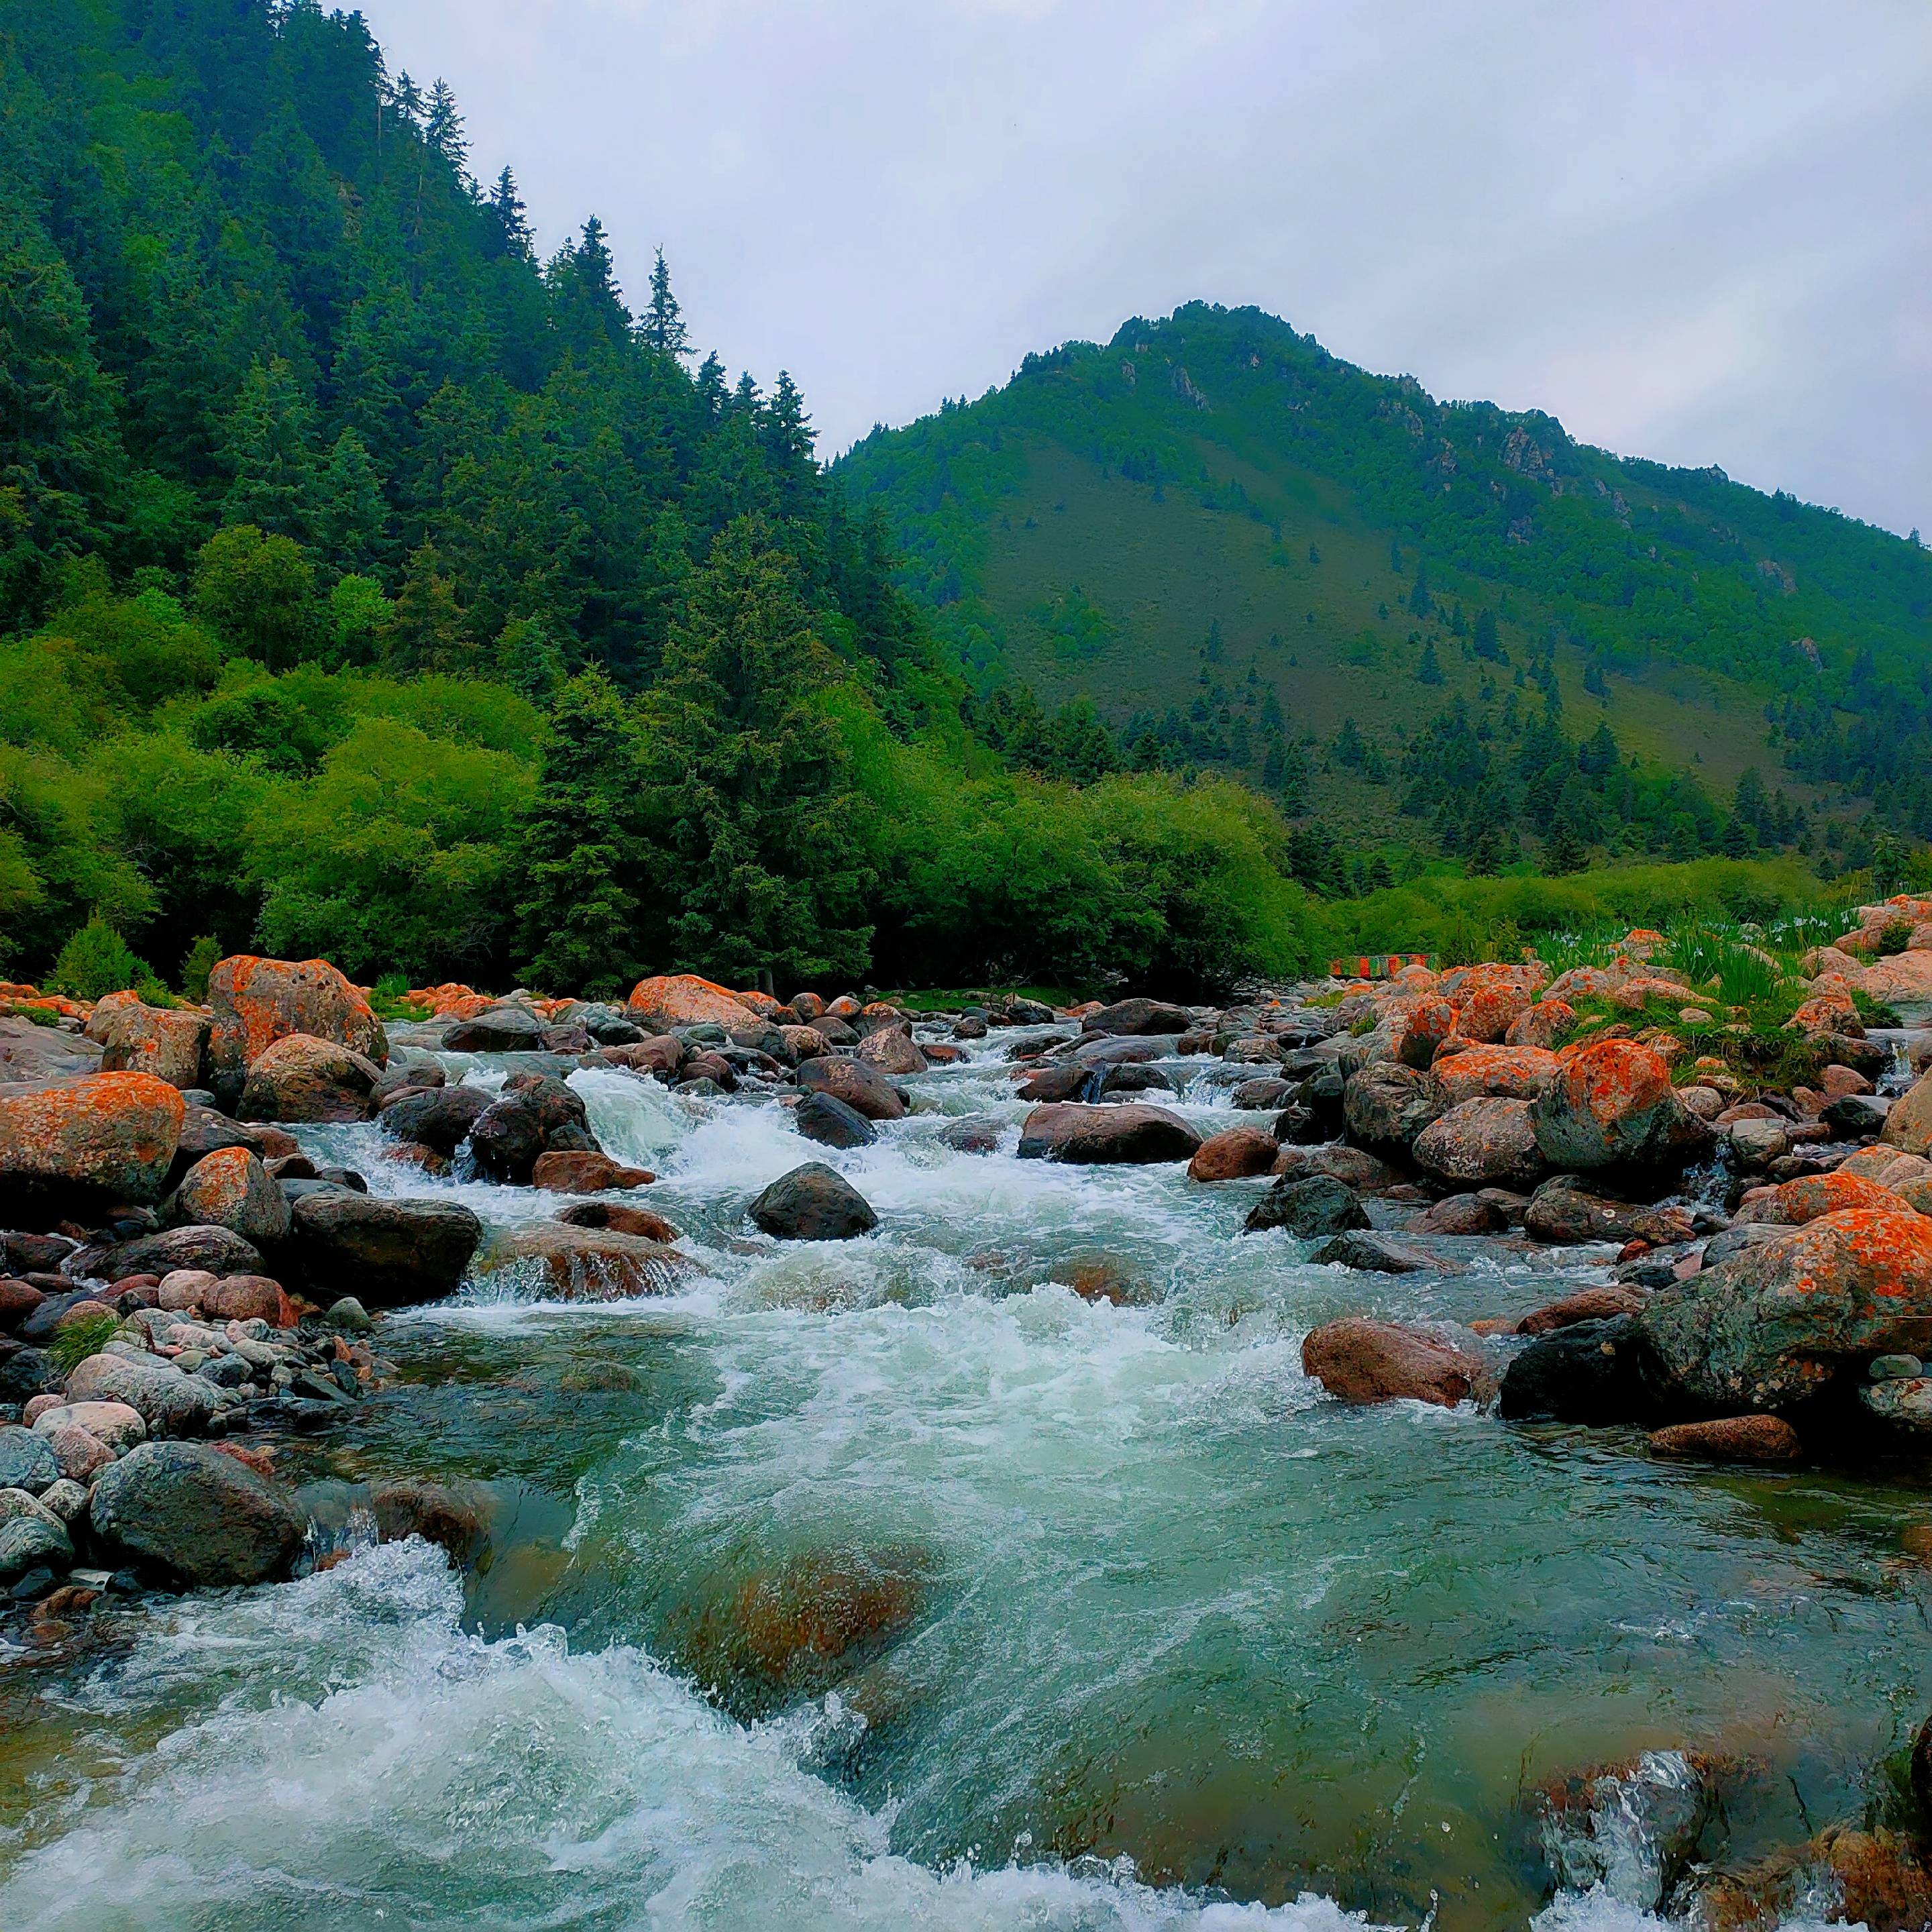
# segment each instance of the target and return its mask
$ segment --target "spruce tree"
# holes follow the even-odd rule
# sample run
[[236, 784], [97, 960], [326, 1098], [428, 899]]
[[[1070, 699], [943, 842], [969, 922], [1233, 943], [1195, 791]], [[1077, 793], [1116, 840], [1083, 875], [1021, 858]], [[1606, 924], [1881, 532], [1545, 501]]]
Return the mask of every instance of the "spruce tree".
[[643, 974], [638, 954], [642, 893], [648, 878], [636, 817], [635, 730], [625, 700], [600, 668], [592, 666], [562, 687], [552, 706], [538, 792], [523, 829], [523, 878], [516, 907], [522, 977], [534, 985], [607, 996], [625, 992]]
[[659, 354], [681, 357], [692, 352], [680, 305], [673, 292], [663, 249], [657, 250], [650, 280], [650, 294], [648, 304], [639, 324], [639, 333], [644, 341]]

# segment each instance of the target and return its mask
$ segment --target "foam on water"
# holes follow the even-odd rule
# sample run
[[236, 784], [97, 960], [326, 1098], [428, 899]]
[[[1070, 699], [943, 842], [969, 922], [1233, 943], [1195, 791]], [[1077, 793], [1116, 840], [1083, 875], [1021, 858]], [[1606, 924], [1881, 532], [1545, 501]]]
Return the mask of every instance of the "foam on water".
[[462, 1632], [460, 1594], [436, 1553], [414, 1542], [363, 1552], [328, 1573], [279, 1590], [186, 1606], [84, 1699], [104, 1726], [127, 1723], [192, 1678], [208, 1706], [58, 1820], [37, 1820], [36, 1844], [0, 1884], [0, 1923], [58, 1932], [174, 1932], [377, 1925], [714, 1928], [716, 1932], [1347, 1932], [1365, 1922], [1316, 1898], [1268, 1910], [1149, 1889], [1126, 1874], [1075, 1874], [1054, 1866], [928, 1868], [890, 1852], [890, 1821], [841, 1796], [799, 1765], [797, 1726], [736, 1726], [633, 1646], [576, 1655], [554, 1628], [488, 1643]]

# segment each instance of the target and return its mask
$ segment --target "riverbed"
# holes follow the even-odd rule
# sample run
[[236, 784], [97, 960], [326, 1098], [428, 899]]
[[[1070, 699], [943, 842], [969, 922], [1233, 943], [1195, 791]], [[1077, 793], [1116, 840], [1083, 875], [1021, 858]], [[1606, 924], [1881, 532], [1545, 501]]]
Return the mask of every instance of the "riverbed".
[[[1022, 1161], [1003, 1034], [908, 1084], [917, 1111], [850, 1153], [806, 1144], [772, 1099], [691, 1099], [612, 1069], [572, 1075], [606, 1150], [660, 1175], [639, 1197], [675, 1224], [703, 1274], [676, 1297], [595, 1306], [544, 1304], [504, 1281], [383, 1322], [378, 1345], [401, 1373], [348, 1425], [282, 1451], [319, 1523], [316, 1571], [280, 1587], [134, 1604], [67, 1663], [0, 1673], [0, 1925], [84, 1928], [1298, 1928], [1641, 1927], [1663, 1884], [1641, 1808], [1585, 1844], [1548, 1826], [1538, 1790], [1588, 1767], [1686, 1750], [1735, 1760], [1723, 1849], [1736, 1858], [1877, 1816], [1932, 1694], [1928, 1572], [1904, 1556], [1900, 1532], [1932, 1517], [1918, 1487], [1879, 1478], [1694, 1468], [1651, 1460], [1639, 1432], [1509, 1425], [1471, 1409], [1342, 1407], [1300, 1373], [1302, 1335], [1346, 1312], [1440, 1320], [1517, 1315], [1605, 1274], [1609, 1252], [1450, 1243], [1460, 1274], [1382, 1278], [1311, 1265], [1292, 1238], [1238, 1233], [1264, 1181], [1199, 1186], [1178, 1166], [1096, 1170]], [[859, 1570], [895, 1592], [892, 1637], [800, 1694], [742, 1668], [731, 1619], [770, 1580]], [[481, 1485], [489, 1544], [468, 1576], [418, 1542], [377, 1546], [363, 1504], [368, 1479], [406, 1472]], [[776, 1244], [743, 1219], [751, 1194], [806, 1158], [837, 1166], [880, 1214], [876, 1234], [845, 1244]], [[310, 1151], [356, 1166], [376, 1192], [452, 1194], [497, 1228], [554, 1214], [560, 1197], [423, 1174], [386, 1160], [374, 1127], [298, 1130]], [[1184, 1114], [1204, 1132], [1241, 1120], [1204, 1061], [1172, 1063]], [[938, 1130], [974, 1112], [1007, 1121], [994, 1154], [955, 1152]], [[449, 1055], [448, 1077], [500, 1082], [500, 1060]]]

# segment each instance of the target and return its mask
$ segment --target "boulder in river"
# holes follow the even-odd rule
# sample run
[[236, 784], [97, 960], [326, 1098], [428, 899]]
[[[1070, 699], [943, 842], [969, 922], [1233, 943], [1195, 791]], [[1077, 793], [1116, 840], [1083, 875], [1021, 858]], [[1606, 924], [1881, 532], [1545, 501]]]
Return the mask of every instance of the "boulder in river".
[[792, 1118], [796, 1130], [803, 1138], [838, 1149], [848, 1149], [872, 1144], [878, 1138], [876, 1129], [864, 1114], [830, 1092], [815, 1091], [806, 1094], [793, 1112]]
[[1184, 1120], [1164, 1108], [1137, 1102], [1108, 1105], [1048, 1104], [1034, 1107], [1023, 1123], [1018, 1156], [1022, 1159], [1045, 1159], [1070, 1164], [1144, 1164], [1191, 1159], [1201, 1145], [1200, 1136]]
[[1766, 1240], [1654, 1295], [1638, 1322], [1664, 1376], [1687, 1404], [1742, 1412], [1778, 1411], [1804, 1402], [1837, 1382], [1862, 1381], [1866, 1364], [1883, 1354], [1932, 1354], [1932, 1220], [1901, 1206], [1898, 1212], [1852, 1208], [1827, 1214], [1789, 1233]]
[[56, 1515], [35, 1498], [18, 1489], [0, 1489], [0, 1588], [8, 1587], [36, 1569], [49, 1568], [63, 1572], [74, 1562], [74, 1551], [65, 1526]]
[[508, 1001], [458, 1022], [445, 1034], [442, 1044], [446, 1052], [475, 1053], [541, 1051], [544, 1046], [545, 1022], [530, 1008]]
[[169, 1217], [183, 1224], [225, 1226], [258, 1249], [272, 1246], [287, 1238], [292, 1222], [287, 1200], [256, 1156], [248, 1148], [236, 1147], [212, 1152], [190, 1169], [173, 1196]]
[[1652, 1432], [1648, 1440], [1652, 1451], [1659, 1456], [1699, 1460], [1782, 1462], [1798, 1460], [1803, 1454], [1802, 1443], [1796, 1430], [1782, 1418], [1762, 1413], [1670, 1425]]
[[1335, 1177], [1323, 1174], [1288, 1174], [1277, 1180], [1246, 1218], [1244, 1233], [1282, 1228], [1300, 1239], [1330, 1235], [1351, 1229], [1366, 1228], [1370, 1225], [1368, 1214], [1353, 1190]]
[[1385, 1159], [1406, 1160], [1420, 1134], [1445, 1111], [1440, 1086], [1432, 1075], [1391, 1060], [1373, 1062], [1348, 1077], [1342, 1093], [1342, 1112], [1349, 1138], [1357, 1144]]
[[808, 1093], [827, 1093], [872, 1121], [896, 1120], [906, 1114], [906, 1101], [897, 1088], [874, 1067], [853, 1058], [834, 1054], [802, 1061], [797, 1070], [798, 1084]]
[[97, 1477], [92, 1492], [90, 1517], [92, 1532], [120, 1561], [186, 1587], [256, 1584], [286, 1575], [302, 1545], [306, 1525], [288, 1491], [238, 1460], [204, 1444], [150, 1442], [136, 1447]]
[[514, 1268], [547, 1298], [580, 1302], [606, 1301], [674, 1293], [699, 1272], [697, 1264], [676, 1248], [643, 1233], [628, 1232], [614, 1225], [592, 1228], [560, 1220], [519, 1227], [495, 1238], [476, 1265], [485, 1276]]
[[1357, 1271], [1398, 1275], [1424, 1272], [1441, 1272], [1442, 1264], [1427, 1253], [1371, 1230], [1350, 1230], [1333, 1237], [1314, 1251], [1310, 1258], [1314, 1264], [1340, 1266]]
[[1351, 1403], [1370, 1404], [1406, 1398], [1450, 1408], [1466, 1400], [1486, 1402], [1495, 1394], [1495, 1379], [1482, 1355], [1435, 1329], [1350, 1316], [1317, 1328], [1307, 1335], [1302, 1349], [1304, 1373], [1320, 1381], [1328, 1393]]
[[314, 1036], [299, 1033], [283, 1035], [250, 1063], [244, 1083], [238, 1112], [243, 1120], [288, 1123], [346, 1123], [366, 1119], [373, 1110], [372, 1094], [382, 1072], [378, 1064], [349, 1047]]
[[1144, 998], [1132, 998], [1105, 1006], [1085, 1015], [1081, 1022], [1084, 1033], [1121, 1036], [1146, 1035], [1178, 1035], [1187, 1030], [1187, 1016], [1178, 1008], [1166, 1002]]
[[529, 1184], [538, 1156], [559, 1146], [560, 1138], [574, 1128], [588, 1141], [586, 1113], [582, 1097], [564, 1082], [542, 1075], [514, 1075], [500, 1095], [474, 1120], [470, 1136], [470, 1148], [478, 1167], [488, 1177], [508, 1186]]
[[351, 1294], [368, 1307], [380, 1309], [440, 1300], [456, 1292], [482, 1237], [482, 1223], [471, 1210], [454, 1202], [373, 1197], [340, 1187], [324, 1187], [304, 1194], [294, 1204], [294, 1254], [304, 1286], [322, 1304]]
[[781, 1240], [829, 1240], [848, 1239], [868, 1232], [878, 1226], [878, 1216], [863, 1197], [834, 1170], [820, 1162], [806, 1162], [775, 1180], [753, 1199], [747, 1210], [754, 1223], [766, 1233]]
[[1646, 1421], [1658, 1412], [1663, 1399], [1656, 1372], [1634, 1316], [1622, 1315], [1607, 1319], [1576, 1322], [1538, 1336], [1510, 1360], [1502, 1379], [1498, 1412], [1507, 1420], [1550, 1420], [1592, 1426]]
[[628, 1204], [587, 1201], [574, 1202], [559, 1211], [554, 1218], [560, 1223], [578, 1228], [609, 1230], [667, 1244], [676, 1241], [679, 1231], [654, 1210]]
[[944, 1144], [956, 1151], [978, 1155], [989, 1154], [996, 1151], [1005, 1129], [1005, 1124], [997, 1114], [977, 1114], [952, 1119], [941, 1130], [939, 1138]]
[[1050, 1103], [1094, 1098], [1102, 1084], [1104, 1077], [1101, 1071], [1072, 1061], [1035, 1068], [1016, 1090], [1015, 1098], [1031, 1104]]
[[371, 1487], [370, 1508], [380, 1541], [393, 1543], [414, 1535], [442, 1549], [458, 1570], [466, 1568], [484, 1540], [488, 1527], [487, 1502], [483, 1492], [472, 1484], [452, 1484], [422, 1478], [402, 1478], [377, 1481]]
[[886, 1075], [893, 1076], [915, 1075], [928, 1071], [929, 1062], [912, 1036], [909, 1024], [893, 1024], [868, 1034], [862, 1040], [857, 1049], [856, 1058]]
[[1462, 1100], [1432, 1122], [1417, 1136], [1410, 1153], [1418, 1167], [1440, 1180], [1468, 1189], [1501, 1185], [1516, 1187], [1532, 1186], [1547, 1171], [1530, 1118], [1530, 1102], [1520, 1098], [1486, 1097]]
[[1538, 1144], [1551, 1167], [1570, 1171], [1615, 1167], [1682, 1166], [1711, 1148], [1713, 1130], [1682, 1103], [1672, 1086], [1668, 1065], [1655, 1052], [1634, 1041], [1613, 1039], [1586, 1047], [1563, 1064], [1558, 1075], [1532, 1103], [1532, 1120]]
[[1676, 1206], [1647, 1206], [1624, 1201], [1600, 1192], [1581, 1177], [1564, 1174], [1552, 1177], [1538, 1188], [1524, 1215], [1524, 1228], [1533, 1240], [1552, 1245], [1642, 1240], [1658, 1247], [1690, 1239], [1696, 1229], [1690, 1211]]
[[209, 976], [208, 999], [212, 1021], [206, 1062], [217, 1092], [238, 1093], [248, 1070], [274, 1042], [286, 1036], [301, 1034], [344, 1047], [380, 1066], [388, 1058], [386, 1035], [363, 995], [333, 966], [322, 959], [293, 962], [238, 955], [219, 962]]
[[575, 1194], [634, 1189], [652, 1184], [656, 1177], [651, 1171], [622, 1165], [601, 1153], [573, 1150], [548, 1151], [538, 1156], [532, 1170], [532, 1185], [541, 1190]]
[[1770, 1189], [1741, 1204], [1736, 1218], [1738, 1221], [1799, 1227], [1832, 1211], [1861, 1208], [1893, 1212], [1907, 1204], [1892, 1189], [1855, 1173], [1835, 1171], [1800, 1177]]
[[406, 1090], [382, 1103], [376, 1122], [386, 1134], [427, 1147], [446, 1158], [452, 1156], [491, 1103], [493, 1096], [482, 1089], [464, 1084]]
[[1587, 1287], [1539, 1307], [1516, 1322], [1515, 1333], [1531, 1336], [1546, 1334], [1584, 1322], [1600, 1321], [1637, 1312], [1648, 1303], [1648, 1291], [1622, 1283]]
[[911, 1629], [928, 1600], [938, 1564], [928, 1552], [916, 1546], [878, 1546], [805, 1552], [767, 1562], [728, 1592], [686, 1614], [677, 1648], [680, 1660], [700, 1683], [718, 1693], [728, 1708], [742, 1718], [757, 1718], [825, 1691], [879, 1654]]
[[114, 1072], [84, 1076], [67, 1084], [0, 1095], [0, 1217], [44, 1220], [46, 1214], [112, 1202], [146, 1202], [158, 1199], [182, 1132], [186, 1109], [179, 1090], [150, 1074]]
[[634, 987], [627, 1003], [629, 1018], [652, 1032], [670, 1030], [673, 1028], [708, 1023], [728, 1027], [744, 1024], [748, 1016], [756, 1017], [754, 1009], [732, 990], [691, 974], [648, 977]]
[[1270, 1174], [1280, 1150], [1274, 1135], [1258, 1128], [1244, 1126], [1226, 1130], [1202, 1142], [1190, 1162], [1189, 1178], [1200, 1182], [1218, 1182]]
[[61, 1478], [62, 1472], [45, 1435], [18, 1425], [0, 1424], [0, 1490], [18, 1490], [37, 1496]]

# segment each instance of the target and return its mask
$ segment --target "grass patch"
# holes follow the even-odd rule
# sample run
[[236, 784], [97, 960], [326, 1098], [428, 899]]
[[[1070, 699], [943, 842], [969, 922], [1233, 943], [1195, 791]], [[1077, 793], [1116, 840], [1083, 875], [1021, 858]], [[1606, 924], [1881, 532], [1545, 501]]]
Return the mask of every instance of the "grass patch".
[[119, 1331], [121, 1324], [118, 1316], [104, 1312], [98, 1316], [90, 1316], [58, 1330], [49, 1347], [48, 1354], [55, 1369], [63, 1378], [71, 1374], [81, 1362], [100, 1352]]

